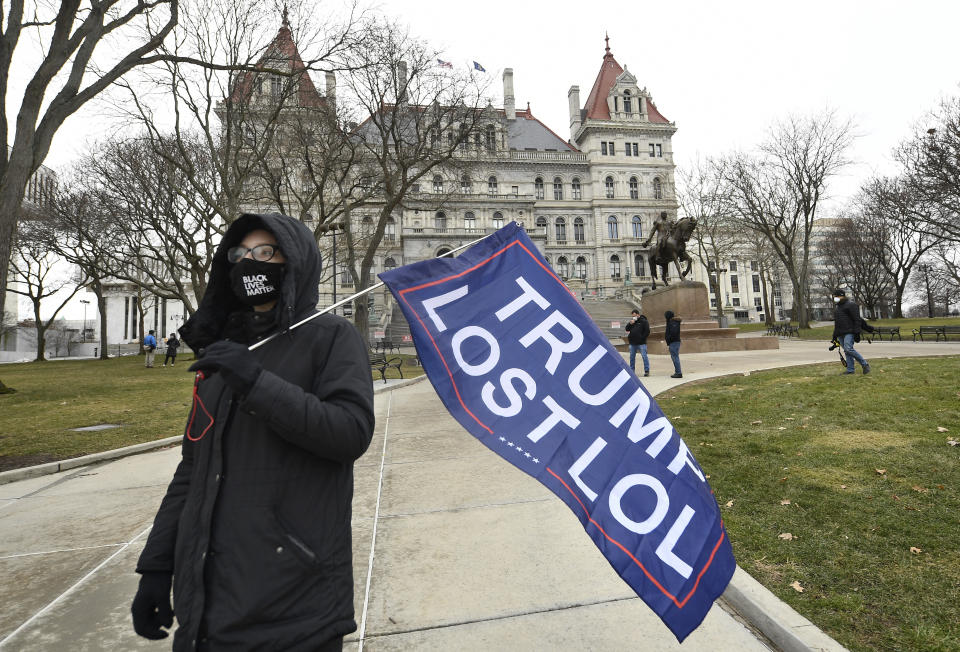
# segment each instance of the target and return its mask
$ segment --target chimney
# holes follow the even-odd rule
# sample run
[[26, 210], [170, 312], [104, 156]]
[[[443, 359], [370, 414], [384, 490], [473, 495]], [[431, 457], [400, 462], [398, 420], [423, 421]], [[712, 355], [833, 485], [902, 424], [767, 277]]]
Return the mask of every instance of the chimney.
[[407, 62], [400, 60], [397, 65], [397, 104], [404, 104], [407, 100], [407, 87], [408, 79]]
[[570, 122], [571, 142], [573, 142], [577, 132], [581, 125], [581, 117], [579, 94], [579, 87], [575, 85], [568, 90], [568, 99]]
[[516, 113], [513, 80], [513, 72], [512, 68], [505, 68], [503, 74], [503, 84], [504, 108], [507, 120], [512, 121], [516, 119]]
[[336, 78], [334, 72], [325, 72], [326, 98], [331, 106], [335, 105], [336, 97]]

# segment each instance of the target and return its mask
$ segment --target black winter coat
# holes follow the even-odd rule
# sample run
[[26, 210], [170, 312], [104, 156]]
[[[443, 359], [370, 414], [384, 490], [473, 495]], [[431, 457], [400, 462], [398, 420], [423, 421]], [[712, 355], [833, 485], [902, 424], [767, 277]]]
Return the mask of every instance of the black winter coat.
[[835, 306], [833, 339], [838, 339], [847, 334], [859, 335], [862, 329], [859, 308], [855, 302], [849, 299], [845, 299]]
[[636, 322], [632, 323], [628, 322], [625, 329], [628, 333], [628, 342], [632, 345], [643, 345], [647, 343], [647, 339], [650, 333], [649, 322], [645, 316], [640, 315]]
[[[252, 353], [264, 368], [246, 397], [238, 396], [215, 374], [198, 382], [182, 448], [182, 459], [164, 498], [136, 570], [174, 573], [174, 608], [178, 623], [173, 650], [194, 650], [200, 642], [205, 649], [312, 650], [328, 640], [354, 631], [351, 524], [354, 461], [367, 450], [374, 426], [372, 381], [363, 340], [349, 321], [327, 314], [281, 335]], [[287, 260], [278, 312], [279, 330], [316, 311], [320, 261], [313, 235], [294, 219], [273, 214], [260, 216], [244, 215], [230, 226], [215, 256], [207, 292], [196, 314], [179, 331], [194, 351], [219, 338], [227, 315], [238, 307], [229, 288], [227, 250], [260, 222], [274, 234]]]
[[666, 322], [665, 333], [665, 340], [667, 344], [681, 341], [680, 335], [681, 319], [674, 317]]

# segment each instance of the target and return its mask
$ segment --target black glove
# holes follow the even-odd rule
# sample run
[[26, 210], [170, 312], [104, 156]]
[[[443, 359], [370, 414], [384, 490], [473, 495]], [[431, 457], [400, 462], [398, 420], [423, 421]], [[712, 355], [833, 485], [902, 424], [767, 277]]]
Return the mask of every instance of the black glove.
[[137, 634], [147, 639], [156, 640], [166, 638], [169, 633], [161, 628], [170, 628], [173, 623], [173, 612], [170, 600], [172, 577], [170, 573], [162, 572], [144, 572], [141, 577], [138, 589], [131, 606], [134, 628]]
[[224, 382], [241, 395], [246, 395], [254, 385], [262, 369], [261, 365], [246, 346], [233, 342], [222, 340], [214, 343], [205, 349], [204, 355], [189, 367], [189, 371], [201, 371], [208, 374], [219, 371], [222, 375]]

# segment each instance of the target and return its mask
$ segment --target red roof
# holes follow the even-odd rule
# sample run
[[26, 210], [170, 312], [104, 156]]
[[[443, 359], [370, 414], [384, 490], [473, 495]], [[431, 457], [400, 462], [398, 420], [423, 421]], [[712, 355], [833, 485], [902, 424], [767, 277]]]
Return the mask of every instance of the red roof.
[[[264, 54], [256, 64], [256, 68], [277, 68], [267, 63], [272, 60], [282, 60], [288, 62], [290, 71], [296, 73], [302, 73], [298, 78], [298, 106], [305, 107], [312, 107], [321, 106], [325, 100], [318, 92], [307, 70], [293, 39], [285, 16], [284, 21], [275, 38], [266, 49]], [[239, 100], [249, 97], [256, 72], [244, 72], [239, 77], [231, 94], [231, 99]]]
[[[584, 108], [586, 119], [607, 120], [611, 119], [609, 108], [607, 104], [607, 98], [619, 75], [623, 73], [623, 69], [615, 59], [609, 47], [609, 39], [607, 39], [607, 46], [601, 67], [587, 100]], [[653, 102], [647, 100], [648, 116], [650, 122], [669, 123], [667, 119], [659, 112]]]

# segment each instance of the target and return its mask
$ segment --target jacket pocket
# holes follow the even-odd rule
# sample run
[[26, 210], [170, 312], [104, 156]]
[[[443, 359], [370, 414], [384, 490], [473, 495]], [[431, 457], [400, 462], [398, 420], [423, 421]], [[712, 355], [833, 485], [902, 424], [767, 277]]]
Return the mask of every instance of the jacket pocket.
[[321, 564], [320, 558], [310, 545], [291, 528], [285, 520], [280, 517], [278, 508], [274, 507], [272, 513], [278, 530], [283, 540], [298, 560], [310, 570], [316, 570], [320, 568]]

